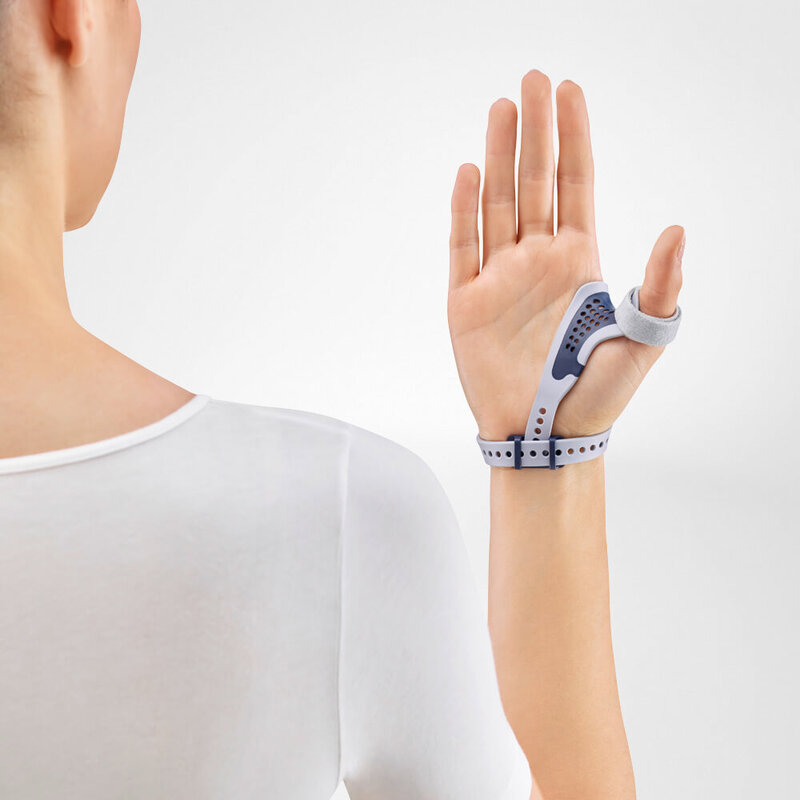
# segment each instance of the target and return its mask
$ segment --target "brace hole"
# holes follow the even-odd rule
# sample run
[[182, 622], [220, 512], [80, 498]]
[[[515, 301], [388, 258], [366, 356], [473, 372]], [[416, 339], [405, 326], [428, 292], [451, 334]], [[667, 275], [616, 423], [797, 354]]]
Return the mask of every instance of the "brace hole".
[[568, 448], [568, 454], [573, 454], [573, 448]]
[[599, 447], [602, 447], [604, 443], [602, 441], [599, 443]]
[[546, 456], [544, 457], [549, 456], [549, 451], [545, 449], [544, 451], [543, 449], [543, 455]]
[[596, 446], [597, 445], [592, 444], [590, 447], [590, 450], [594, 450]]
[[529, 452], [530, 457], [531, 456], [536, 456], [536, 452], [537, 451], [533, 450]]
[[511, 457], [511, 455], [512, 455], [510, 451], [506, 451], [506, 457]]
[[541, 429], [540, 428], [536, 428], [535, 431], [538, 435], [539, 434], [541, 433]]
[[540, 408], [539, 411], [542, 415], [546, 414], [546, 409], [544, 408]]
[[575, 348], [573, 345], [570, 349], [571, 352], [574, 352]]
[[498, 457], [498, 459], [501, 455], [500, 451], [496, 451], [496, 457]]
[[556, 455], [561, 455], [562, 451], [559, 449], [558, 449], [555, 451]]
[[588, 309], [591, 309], [591, 304], [586, 304], [586, 308]]
[[541, 418], [537, 418], [537, 423], [542, 424], [543, 424], [544, 421], [543, 418], [539, 417]]
[[583, 446], [579, 448], [579, 452], [583, 453], [584, 451], [585, 453], [585, 446], [584, 448]]

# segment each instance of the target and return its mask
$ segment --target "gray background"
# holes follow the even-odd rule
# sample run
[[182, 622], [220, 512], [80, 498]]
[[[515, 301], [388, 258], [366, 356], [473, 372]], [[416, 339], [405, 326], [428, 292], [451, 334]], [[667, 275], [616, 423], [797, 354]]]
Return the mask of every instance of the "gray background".
[[581, 83], [588, 99], [596, 164], [598, 234], [604, 273], [615, 302], [642, 277], [651, 246], [662, 228], [678, 222], [687, 229], [681, 330], [616, 425], [606, 461], [613, 628], [623, 709], [641, 798], [797, 798], [793, 763], [798, 751], [797, 521], [796, 517], [798, 225], [798, 24], [796, 4], [531, 2], [284, 3], [139, 0], [144, 31], [117, 171], [92, 223], [64, 239], [68, 284], [74, 312], [83, 325], [121, 351], [189, 389], [225, 399], [317, 411], [368, 427], [417, 451], [435, 468], [457, 512], [480, 586], [485, 592], [488, 545], [488, 473], [474, 440], [477, 430], [458, 382], [446, 323], [447, 247], [451, 183], [462, 160], [482, 164], [487, 107], [500, 95], [519, 101], [519, 78], [531, 67]]

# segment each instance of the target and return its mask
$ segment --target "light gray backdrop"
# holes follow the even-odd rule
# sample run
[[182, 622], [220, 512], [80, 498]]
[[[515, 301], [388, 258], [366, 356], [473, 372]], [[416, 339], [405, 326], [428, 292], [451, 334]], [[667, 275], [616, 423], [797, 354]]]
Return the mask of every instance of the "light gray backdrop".
[[595, 151], [598, 234], [604, 273], [615, 302], [642, 277], [651, 246], [662, 228], [677, 222], [687, 229], [681, 330], [617, 424], [606, 460], [613, 627], [621, 695], [641, 799], [798, 797], [793, 762], [800, 746], [799, 711], [797, 456], [798, 210], [798, 58], [796, 3], [541, 2], [408, 0], [397, 2], [298, 3], [141, 0], [142, 45], [116, 174], [92, 223], [64, 240], [70, 297], [77, 319], [108, 343], [188, 389], [238, 401], [314, 410], [370, 428], [419, 452], [437, 472], [456, 509], [481, 588], [485, 591], [488, 544], [488, 473], [474, 440], [477, 431], [458, 382], [446, 323], [447, 247], [451, 183], [462, 160], [482, 164], [487, 108], [500, 95], [519, 101], [519, 78], [531, 67], [581, 83], [588, 99]]

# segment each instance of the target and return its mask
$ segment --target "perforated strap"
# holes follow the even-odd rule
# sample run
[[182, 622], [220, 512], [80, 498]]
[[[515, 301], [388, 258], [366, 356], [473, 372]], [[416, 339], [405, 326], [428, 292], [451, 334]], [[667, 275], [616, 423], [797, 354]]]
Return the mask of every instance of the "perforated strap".
[[670, 318], [660, 318], [645, 314], [638, 307], [638, 285], [625, 294], [619, 308], [615, 308], [609, 296], [605, 281], [591, 281], [579, 287], [564, 314], [551, 344], [524, 434], [513, 434], [503, 441], [486, 441], [477, 436], [486, 463], [496, 466], [559, 468], [564, 465], [597, 457], [605, 451], [611, 428], [598, 434], [568, 439], [557, 438], [558, 444], [553, 447], [552, 426], [559, 403], [578, 379], [589, 357], [598, 344], [609, 339], [624, 336], [647, 344], [660, 345], [673, 341], [680, 323], [681, 311], [679, 306]]
[[481, 447], [485, 461], [492, 466], [513, 467], [517, 469], [529, 467], [538, 467], [556, 469], [571, 463], [586, 461], [601, 455], [606, 450], [611, 428], [601, 433], [582, 437], [567, 437], [553, 436], [545, 440], [523, 441], [521, 435], [513, 436], [504, 441], [490, 442], [477, 437], [477, 441]]

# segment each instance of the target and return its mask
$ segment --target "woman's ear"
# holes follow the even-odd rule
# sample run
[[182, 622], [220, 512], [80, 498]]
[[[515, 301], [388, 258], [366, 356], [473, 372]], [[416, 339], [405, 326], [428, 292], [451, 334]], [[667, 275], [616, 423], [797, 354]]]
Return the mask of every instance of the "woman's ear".
[[67, 58], [69, 65], [77, 67], [82, 65], [88, 57], [89, 39], [94, 23], [91, 6], [93, 0], [50, 0], [51, 12], [51, 23], [58, 40], [68, 54]]

